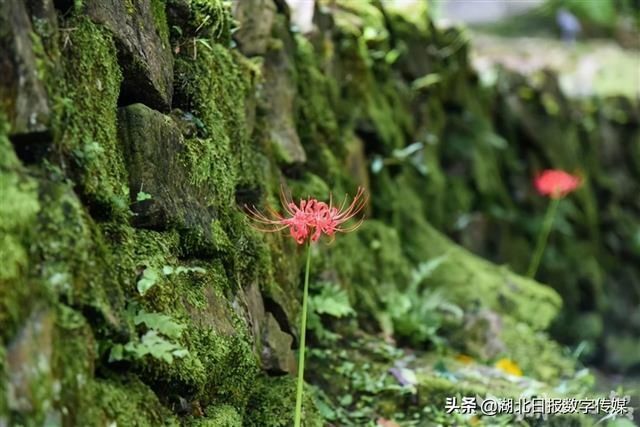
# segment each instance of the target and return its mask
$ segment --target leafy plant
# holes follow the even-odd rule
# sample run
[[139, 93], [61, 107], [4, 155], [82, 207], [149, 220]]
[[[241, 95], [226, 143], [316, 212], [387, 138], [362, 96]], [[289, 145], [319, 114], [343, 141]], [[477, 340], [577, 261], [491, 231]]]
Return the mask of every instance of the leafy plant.
[[[394, 401], [400, 401], [414, 393], [415, 389], [401, 383], [390, 368], [407, 354], [379, 338], [363, 337], [353, 337], [338, 348], [332, 345], [328, 348], [313, 348], [311, 354], [318, 366], [327, 366], [330, 370], [325, 379], [341, 385], [337, 388], [332, 388], [330, 396], [318, 388], [315, 392], [315, 399], [322, 416], [333, 425], [350, 426], [375, 425], [372, 421], [379, 417], [382, 408], [381, 401], [393, 398]], [[407, 376], [413, 375], [413, 370], [397, 369]], [[394, 414], [395, 419], [406, 421], [405, 414]], [[374, 358], [369, 357], [375, 354]]]
[[418, 78], [412, 82], [412, 88], [415, 90], [423, 90], [428, 88], [442, 81], [441, 75], [437, 73], [431, 73]]
[[324, 327], [320, 315], [327, 315], [336, 318], [341, 318], [352, 315], [355, 313], [350, 304], [347, 292], [337, 284], [333, 283], [322, 282], [313, 286], [316, 289], [320, 289], [319, 293], [310, 297], [309, 304], [310, 309], [308, 321], [309, 326], [319, 340], [334, 341], [338, 339], [339, 335], [332, 332]]
[[345, 290], [335, 283], [324, 283], [321, 287], [321, 292], [311, 298], [313, 308], [316, 313], [321, 314], [326, 314], [338, 318], [354, 314], [354, 311], [349, 302], [348, 296]]
[[175, 321], [169, 316], [158, 313], [149, 313], [142, 310], [134, 316], [134, 323], [137, 325], [145, 325], [147, 330], [142, 336], [137, 339], [124, 344], [116, 344], [111, 347], [109, 358], [109, 362], [125, 360], [139, 360], [148, 355], [171, 364], [175, 358], [183, 358], [189, 354], [188, 350], [180, 345], [172, 341], [180, 338], [185, 326]]
[[407, 164], [413, 166], [421, 175], [427, 175], [428, 171], [426, 166], [424, 163], [424, 144], [421, 142], [415, 142], [401, 149], [394, 149], [390, 157], [385, 158], [379, 155], [376, 155], [371, 162], [371, 169], [372, 173], [377, 174], [386, 166], [393, 165], [403, 165]]
[[149, 313], [141, 309], [134, 318], [134, 324], [139, 325], [143, 324], [148, 328], [156, 331], [172, 339], [178, 339], [186, 326], [176, 322], [169, 316], [159, 313]]
[[159, 274], [154, 268], [150, 267], [146, 267], [143, 272], [141, 277], [137, 283], [137, 289], [140, 295], [144, 296], [152, 287], [156, 285], [159, 279]]
[[406, 339], [414, 345], [419, 345], [429, 341], [437, 344], [441, 344], [441, 339], [437, 334], [446, 317], [451, 317], [457, 321], [462, 320], [463, 312], [461, 308], [449, 302], [438, 292], [427, 289], [421, 289], [422, 284], [438, 268], [448, 259], [446, 254], [420, 264], [413, 272], [411, 281], [407, 289], [403, 291], [396, 291], [389, 294], [386, 301], [386, 313], [381, 317], [386, 320], [388, 330], [393, 332], [398, 337]]
[[182, 274], [192, 272], [202, 274], [206, 273], [206, 269], [199, 267], [187, 267], [181, 266], [175, 267], [167, 265], [163, 267], [162, 271], [165, 276], [168, 276], [174, 274]]
[[109, 361], [116, 361], [130, 359], [142, 359], [148, 355], [168, 363], [173, 363], [174, 358], [181, 358], [188, 355], [188, 350], [176, 344], [171, 342], [159, 335], [156, 331], [150, 330], [141, 337], [139, 341], [132, 341], [124, 345], [120, 344], [114, 345], [111, 350]]
[[152, 199], [152, 195], [142, 191], [139, 191], [137, 194], [136, 198], [136, 202], [141, 202], [143, 201]]
[[[143, 296], [153, 287], [159, 283], [161, 278], [159, 271], [152, 267], [146, 267], [137, 283], [137, 291]], [[162, 267], [162, 274], [166, 276], [190, 273], [191, 272], [201, 274], [206, 273], [206, 269], [199, 267], [193, 267], [177, 266], [177, 267], [166, 265]]]

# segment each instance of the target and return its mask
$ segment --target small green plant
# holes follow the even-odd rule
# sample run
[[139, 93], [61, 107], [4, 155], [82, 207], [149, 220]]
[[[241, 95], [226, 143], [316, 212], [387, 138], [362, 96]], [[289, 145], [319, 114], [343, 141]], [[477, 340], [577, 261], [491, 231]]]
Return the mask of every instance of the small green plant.
[[165, 276], [183, 274], [192, 272], [195, 273], [202, 274], [206, 273], [206, 269], [199, 267], [188, 267], [180, 266], [176, 267], [170, 266], [164, 266], [162, 271]]
[[319, 293], [310, 297], [309, 302], [309, 309], [310, 307], [308, 322], [309, 327], [314, 333], [317, 338], [322, 341], [335, 342], [340, 336], [325, 328], [321, 319], [321, 315], [326, 315], [336, 318], [341, 318], [353, 315], [355, 312], [350, 304], [347, 292], [337, 284], [322, 282], [313, 286], [314, 289], [320, 289]]
[[149, 313], [141, 309], [134, 318], [134, 323], [137, 325], [145, 325], [149, 330], [154, 330], [167, 337], [173, 339], [178, 339], [181, 335], [185, 327], [184, 325], [176, 322], [169, 316], [158, 313]]
[[158, 313], [149, 313], [142, 310], [134, 316], [134, 322], [137, 326], [144, 325], [147, 331], [140, 337], [125, 344], [116, 344], [111, 347], [109, 358], [109, 362], [125, 360], [138, 360], [142, 359], [146, 356], [150, 356], [168, 363], [173, 363], [175, 358], [183, 358], [189, 354], [188, 350], [172, 340], [179, 340], [185, 327], [168, 316]]
[[136, 202], [141, 202], [146, 200], [150, 200], [153, 198], [152, 195], [142, 191], [139, 191], [137, 194], [136, 198]]
[[[137, 283], [137, 290], [143, 297], [149, 290], [160, 282], [161, 276], [159, 272], [156, 268], [148, 266], [144, 270], [140, 278]], [[165, 276], [193, 273], [202, 274], [206, 273], [206, 269], [199, 267], [193, 267], [177, 266], [177, 267], [166, 265], [162, 269], [162, 274]]]
[[143, 272], [141, 277], [137, 282], [137, 289], [140, 295], [144, 296], [152, 287], [156, 285], [159, 280], [159, 275], [156, 269], [152, 267], [146, 267]]
[[431, 342], [437, 345], [441, 343], [441, 338], [437, 335], [447, 316], [459, 322], [464, 314], [461, 308], [449, 302], [439, 292], [428, 289], [422, 289], [421, 285], [438, 268], [447, 260], [448, 255], [441, 256], [420, 264], [413, 272], [411, 281], [407, 289], [391, 293], [387, 296], [386, 305], [386, 312], [381, 318], [386, 319], [387, 327], [398, 337], [408, 340], [414, 345], [418, 345]]
[[[315, 366], [327, 366], [331, 373], [323, 375], [324, 379], [342, 386], [333, 388], [330, 395], [318, 389], [314, 390], [314, 397], [319, 410], [324, 418], [333, 425], [352, 426], [375, 425], [372, 421], [380, 417], [380, 411], [385, 405], [381, 402], [391, 398], [400, 400], [409, 399], [416, 393], [415, 383], [417, 379], [412, 369], [397, 366], [408, 355], [393, 345], [382, 340], [378, 337], [365, 336], [356, 338], [352, 336], [338, 347], [334, 345], [326, 348], [316, 347], [310, 351]], [[394, 414], [396, 420], [408, 421], [407, 414]], [[408, 379], [410, 383], [402, 384], [398, 376]], [[404, 423], [400, 425], [412, 425]]]
[[384, 167], [392, 165], [410, 165], [416, 169], [421, 175], [427, 175], [428, 171], [424, 161], [424, 144], [421, 142], [415, 142], [401, 149], [394, 149], [390, 157], [383, 157], [379, 155], [374, 156], [370, 166], [372, 173], [377, 174], [381, 172]]

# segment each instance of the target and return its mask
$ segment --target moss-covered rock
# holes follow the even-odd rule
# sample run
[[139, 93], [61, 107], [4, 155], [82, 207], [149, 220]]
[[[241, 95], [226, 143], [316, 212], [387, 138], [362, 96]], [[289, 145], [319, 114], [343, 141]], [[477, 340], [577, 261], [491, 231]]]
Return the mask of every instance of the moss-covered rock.
[[207, 408], [205, 412], [206, 416], [205, 418], [195, 418], [190, 425], [202, 427], [243, 427], [242, 417], [232, 406], [226, 405], [221, 405], [219, 406], [211, 406]]
[[146, 0], [134, 2], [106, 1], [89, 1], [84, 2], [85, 12], [94, 22], [108, 29], [115, 39], [119, 55], [119, 61], [125, 77], [122, 85], [121, 98], [124, 103], [142, 102], [158, 110], [168, 110], [171, 105], [173, 88], [173, 60], [163, 2], [156, 0]]
[[[262, 377], [257, 380], [252, 389], [252, 393], [249, 399], [244, 425], [249, 426], [284, 427], [292, 424], [294, 416], [293, 408], [295, 407], [295, 392], [296, 386], [295, 382], [291, 377], [269, 378]], [[303, 404], [302, 425], [312, 427], [323, 425], [323, 421], [315, 406], [307, 388], [307, 392]]]
[[273, 0], [256, 0], [254, 1], [236, 2], [232, 4], [233, 10], [233, 16], [238, 23], [239, 27], [233, 35], [233, 39], [237, 42], [241, 51], [247, 56], [262, 55], [266, 53], [270, 38], [272, 28], [277, 12], [276, 5]]
[[11, 126], [9, 133], [15, 136], [30, 134], [41, 134], [50, 131], [51, 111], [48, 95], [40, 71], [36, 49], [42, 49], [39, 38], [31, 39], [30, 34], [33, 30], [26, 5], [21, 2], [3, 3], [0, 11], [2, 30], [0, 36], [3, 46], [1, 60], [4, 65], [3, 78], [0, 84], [0, 110]]
[[17, 159], [9, 140], [7, 123], [0, 118], [0, 183], [0, 191], [3, 195], [3, 202], [0, 206], [0, 254], [5, 262], [0, 275], [0, 322], [3, 326], [1, 336], [4, 343], [9, 339], [28, 315], [30, 307], [24, 302], [30, 299], [34, 303], [47, 293], [38, 290], [36, 284], [26, 278], [34, 267], [29, 258], [30, 245], [35, 229], [34, 225], [41, 206], [38, 197], [38, 183], [27, 175]]
[[91, 379], [84, 389], [85, 396], [93, 401], [93, 404], [85, 403], [76, 417], [77, 422], [84, 425], [102, 425], [115, 422], [116, 424], [147, 426], [164, 425], [175, 426], [179, 425], [177, 419], [170, 413], [168, 409], [159, 402], [158, 398], [149, 387], [136, 378], [126, 377], [115, 380]]
[[83, 17], [71, 22], [76, 29], [69, 33], [67, 44], [62, 50], [63, 82], [51, 83], [56, 85], [54, 140], [57, 154], [63, 154], [62, 167], [71, 169], [83, 196], [96, 214], [105, 217], [126, 210], [128, 191], [126, 187], [126, 171], [121, 150], [117, 141], [116, 108], [122, 76], [117, 60], [115, 44], [109, 31]]
[[187, 50], [195, 56], [198, 49], [206, 48], [207, 43], [201, 40], [209, 40], [228, 45], [231, 40], [231, 30], [233, 26], [233, 21], [229, 5], [222, 0], [167, 0], [166, 9], [168, 21], [171, 31], [171, 41], [175, 51]]
[[200, 234], [205, 244], [213, 245], [211, 225], [217, 215], [212, 206], [202, 202], [207, 194], [192, 184], [180, 159], [186, 156], [186, 145], [178, 125], [169, 117], [149, 108], [142, 104], [134, 104], [120, 109], [118, 115], [119, 136], [122, 142], [129, 175], [129, 184], [131, 199], [131, 210], [135, 213], [132, 222], [135, 226], [161, 230], [174, 227], [187, 233]]
[[262, 100], [265, 118], [269, 124], [269, 138], [278, 160], [285, 165], [298, 164], [306, 162], [307, 157], [296, 128], [295, 117], [295, 100], [298, 95], [297, 76], [294, 60], [296, 49], [295, 40], [289, 29], [289, 23], [285, 16], [276, 16], [273, 26], [271, 43], [265, 54], [263, 75], [264, 81]]

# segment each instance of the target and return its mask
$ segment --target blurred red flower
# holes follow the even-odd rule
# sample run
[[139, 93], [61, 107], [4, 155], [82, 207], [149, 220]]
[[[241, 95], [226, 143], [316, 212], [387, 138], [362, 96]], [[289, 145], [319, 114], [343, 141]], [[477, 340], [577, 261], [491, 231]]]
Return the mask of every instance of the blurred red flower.
[[329, 204], [321, 202], [314, 198], [301, 199], [298, 205], [290, 199], [281, 190], [281, 201], [285, 216], [267, 207], [268, 216], [259, 211], [253, 206], [245, 206], [252, 220], [267, 227], [253, 227], [261, 231], [276, 232], [288, 228], [291, 236], [295, 239], [298, 244], [303, 244], [309, 239], [314, 242], [318, 240], [323, 233], [332, 237], [338, 232], [349, 232], [355, 230], [362, 223], [362, 219], [356, 224], [345, 229], [340, 226], [355, 216], [363, 210], [368, 200], [362, 187], [359, 187], [357, 192], [350, 205], [345, 208], [348, 197], [347, 195], [339, 208], [333, 206], [331, 197]]
[[572, 175], [562, 170], [548, 169], [537, 175], [534, 181], [535, 187], [539, 194], [555, 199], [561, 198], [574, 191], [581, 185], [582, 181], [579, 176]]

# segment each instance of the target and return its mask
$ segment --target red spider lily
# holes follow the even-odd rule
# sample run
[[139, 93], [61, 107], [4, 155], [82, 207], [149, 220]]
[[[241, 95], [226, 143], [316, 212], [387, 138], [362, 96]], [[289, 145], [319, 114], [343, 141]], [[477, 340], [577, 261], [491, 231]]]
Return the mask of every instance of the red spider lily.
[[555, 199], [563, 198], [564, 197], [578, 188], [581, 184], [582, 180], [579, 176], [575, 176], [561, 170], [551, 170], [546, 170], [535, 177], [534, 184], [539, 194]]
[[267, 227], [253, 227], [261, 231], [276, 232], [288, 228], [291, 235], [298, 244], [303, 244], [309, 237], [312, 242], [317, 241], [323, 233], [332, 237], [338, 232], [349, 232], [355, 230], [362, 223], [362, 219], [356, 224], [347, 228], [342, 228], [341, 225], [351, 219], [363, 210], [368, 200], [362, 187], [359, 187], [357, 192], [350, 205], [346, 207], [347, 195], [339, 208], [333, 206], [331, 196], [329, 204], [321, 202], [314, 198], [301, 199], [298, 206], [281, 191], [281, 201], [285, 216], [267, 207], [268, 216], [260, 212], [253, 206], [244, 206], [252, 219]]
[[343, 200], [339, 208], [332, 205], [332, 197], [330, 197], [330, 202], [325, 211], [323, 217], [317, 219], [316, 226], [329, 236], [334, 236], [335, 232], [351, 232], [358, 228], [362, 223], [363, 219], [360, 219], [357, 223], [350, 227], [346, 228], [341, 228], [340, 226], [360, 213], [365, 207], [368, 201], [368, 196], [366, 195], [363, 187], [358, 187], [358, 190], [351, 203], [345, 210], [347, 195]]

